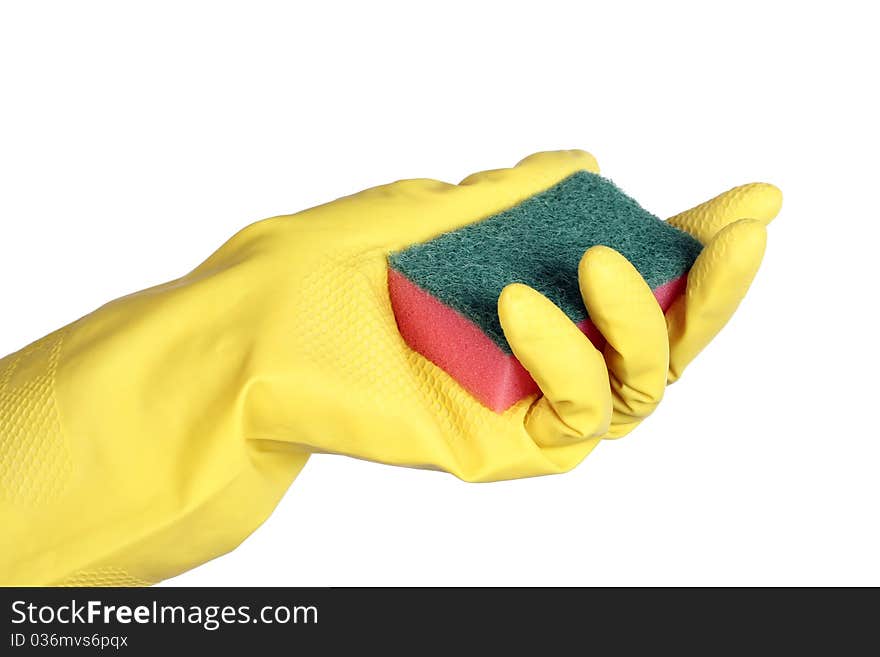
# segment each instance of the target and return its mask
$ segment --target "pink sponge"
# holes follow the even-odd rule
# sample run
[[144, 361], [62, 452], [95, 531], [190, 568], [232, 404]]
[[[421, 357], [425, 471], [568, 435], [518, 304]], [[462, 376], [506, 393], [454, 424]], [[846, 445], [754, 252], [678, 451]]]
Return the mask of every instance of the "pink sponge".
[[[388, 283], [391, 302], [400, 333], [408, 345], [447, 372], [484, 405], [496, 412], [502, 412], [521, 399], [538, 391], [537, 385], [515, 356], [504, 351], [472, 321], [415, 284], [397, 270], [388, 269]], [[663, 310], [667, 310], [676, 297], [685, 290], [686, 274], [655, 289], [654, 294]], [[605, 340], [588, 317], [576, 325], [600, 350], [604, 345]]]

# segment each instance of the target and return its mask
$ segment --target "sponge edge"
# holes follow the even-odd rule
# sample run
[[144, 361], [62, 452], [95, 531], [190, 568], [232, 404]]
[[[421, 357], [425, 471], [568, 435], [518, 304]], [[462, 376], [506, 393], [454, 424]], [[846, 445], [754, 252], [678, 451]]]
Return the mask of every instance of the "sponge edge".
[[[502, 350], [477, 324], [414, 283], [401, 273], [389, 267], [388, 272], [388, 286], [391, 304], [402, 337], [409, 346], [445, 371], [484, 405], [500, 414], [518, 401], [538, 392], [538, 387], [530, 375], [513, 355]], [[654, 289], [654, 295], [664, 312], [685, 289], [687, 276], [685, 274]], [[598, 349], [602, 349], [606, 341], [588, 318], [577, 323], [578, 327]]]

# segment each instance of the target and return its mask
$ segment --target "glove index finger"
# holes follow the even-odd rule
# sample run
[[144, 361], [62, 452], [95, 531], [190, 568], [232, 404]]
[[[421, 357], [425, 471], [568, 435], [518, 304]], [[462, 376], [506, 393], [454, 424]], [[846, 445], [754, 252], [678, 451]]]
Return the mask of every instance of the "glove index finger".
[[765, 225], [774, 219], [780, 211], [782, 203], [782, 192], [776, 187], [768, 183], [751, 183], [733, 188], [702, 204], [668, 219], [668, 223], [690, 234], [704, 244], [708, 244], [714, 236], [727, 226], [742, 219], [754, 219]]

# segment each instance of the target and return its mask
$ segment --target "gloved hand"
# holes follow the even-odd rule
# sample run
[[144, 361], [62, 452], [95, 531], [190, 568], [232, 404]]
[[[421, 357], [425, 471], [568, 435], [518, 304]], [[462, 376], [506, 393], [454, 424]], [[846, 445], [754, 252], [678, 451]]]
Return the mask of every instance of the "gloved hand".
[[472, 482], [563, 472], [575, 466], [602, 438], [622, 436], [653, 410], [667, 385], [724, 325], [755, 275], [765, 246], [765, 225], [779, 209], [778, 191], [767, 185], [746, 185], [672, 220], [708, 244], [691, 272], [687, 292], [664, 318], [649, 288], [625, 258], [604, 247], [591, 248], [580, 265], [580, 284], [591, 318], [609, 342], [602, 355], [549, 300], [522, 284], [507, 287], [499, 300], [499, 313], [508, 342], [544, 392], [497, 414], [483, 407], [444, 372], [406, 346], [396, 328], [386, 288], [387, 254], [504, 210], [581, 170], [598, 171], [588, 153], [574, 151], [534, 154], [514, 168], [475, 174], [456, 186], [429, 180], [409, 180], [371, 189], [298, 214], [264, 220], [241, 231], [197, 269], [179, 280], [120, 299], [0, 362], [0, 584], [149, 584], [180, 573], [234, 548], [267, 517], [312, 452], [332, 452], [394, 464], [444, 470]]

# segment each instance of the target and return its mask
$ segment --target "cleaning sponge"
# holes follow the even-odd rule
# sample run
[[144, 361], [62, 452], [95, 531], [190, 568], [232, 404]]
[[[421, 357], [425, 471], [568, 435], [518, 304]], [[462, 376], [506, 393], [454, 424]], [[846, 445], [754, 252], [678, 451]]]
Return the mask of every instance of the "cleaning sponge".
[[618, 251], [634, 265], [652, 289], [664, 311], [685, 288], [686, 276], [702, 247], [696, 239], [653, 216], [609, 180], [582, 170], [543, 192], [503, 212], [390, 255], [388, 279], [390, 297], [400, 333], [409, 346], [439, 366], [490, 409], [500, 413], [538, 388], [510, 351], [497, 315], [497, 300], [504, 286], [514, 282], [528, 284], [552, 300], [600, 349], [604, 340], [590, 321], [579, 291], [577, 271], [582, 254], [593, 245], [605, 245]]

